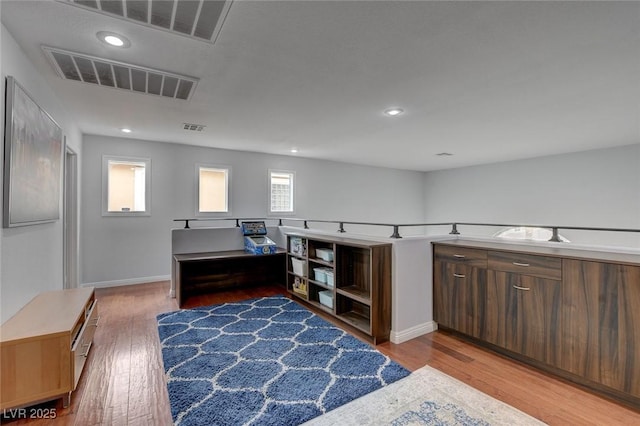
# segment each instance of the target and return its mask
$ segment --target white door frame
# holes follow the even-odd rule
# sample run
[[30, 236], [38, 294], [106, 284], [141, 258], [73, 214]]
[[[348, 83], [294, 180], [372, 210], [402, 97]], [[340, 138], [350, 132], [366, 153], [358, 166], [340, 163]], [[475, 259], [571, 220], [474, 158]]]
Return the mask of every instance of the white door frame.
[[78, 287], [78, 187], [78, 174], [77, 154], [70, 148], [66, 144], [66, 136], [65, 139], [64, 178], [63, 236], [63, 288], [74, 288]]

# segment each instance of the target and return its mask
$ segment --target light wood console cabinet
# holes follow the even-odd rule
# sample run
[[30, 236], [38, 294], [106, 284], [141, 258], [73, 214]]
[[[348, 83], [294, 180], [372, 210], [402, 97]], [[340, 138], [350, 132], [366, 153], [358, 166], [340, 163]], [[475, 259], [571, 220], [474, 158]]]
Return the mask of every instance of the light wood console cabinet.
[[62, 397], [64, 406], [68, 406], [71, 393], [77, 386], [93, 341], [93, 337], [99, 320], [97, 305], [93, 288], [81, 288], [40, 293], [17, 313], [0, 327], [0, 410], [22, 407]]
[[391, 244], [378, 242], [300, 234], [292, 235], [287, 237], [287, 288], [290, 294], [305, 301], [319, 310], [333, 316], [369, 336], [375, 345], [389, 340], [391, 325]]
[[561, 248], [459, 240], [434, 243], [434, 318], [440, 327], [460, 333], [485, 346], [588, 387], [640, 409], [640, 255], [611, 253]]

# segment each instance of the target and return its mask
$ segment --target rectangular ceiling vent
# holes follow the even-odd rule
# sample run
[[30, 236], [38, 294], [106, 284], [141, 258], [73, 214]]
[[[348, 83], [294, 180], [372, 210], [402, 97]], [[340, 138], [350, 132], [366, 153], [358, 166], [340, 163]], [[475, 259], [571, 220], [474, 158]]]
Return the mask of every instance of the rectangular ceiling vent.
[[122, 19], [171, 32], [211, 43], [215, 43], [232, 3], [232, 0], [57, 0], [60, 2], [99, 12]]
[[189, 123], [183, 123], [183, 128], [184, 130], [193, 131], [202, 132], [206, 126], [206, 125], [195, 124]]
[[183, 100], [189, 100], [199, 80], [195, 78], [139, 66], [86, 55], [46, 46], [42, 46], [57, 72], [62, 78], [113, 88]]

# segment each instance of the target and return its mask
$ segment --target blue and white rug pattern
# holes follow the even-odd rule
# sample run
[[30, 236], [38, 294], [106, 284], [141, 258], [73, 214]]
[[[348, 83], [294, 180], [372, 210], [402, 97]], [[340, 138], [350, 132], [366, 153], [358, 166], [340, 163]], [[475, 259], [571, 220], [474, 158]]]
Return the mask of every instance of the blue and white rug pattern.
[[453, 425], [476, 426], [491, 426], [488, 422], [480, 418], [475, 418], [471, 416], [462, 408], [455, 404], [451, 403], [440, 404], [433, 401], [423, 401], [418, 408], [406, 412], [391, 422], [391, 426], [400, 426], [435, 425], [444, 426]]
[[420, 425], [443, 426], [545, 426], [542, 422], [429, 366], [424, 366], [402, 379], [342, 406], [324, 415], [310, 420], [303, 426], [360, 426], [364, 425], [389, 426], [416, 426]]
[[157, 318], [172, 415], [175, 425], [297, 425], [409, 375], [409, 371], [374, 349], [285, 297], [276, 296], [161, 314]]

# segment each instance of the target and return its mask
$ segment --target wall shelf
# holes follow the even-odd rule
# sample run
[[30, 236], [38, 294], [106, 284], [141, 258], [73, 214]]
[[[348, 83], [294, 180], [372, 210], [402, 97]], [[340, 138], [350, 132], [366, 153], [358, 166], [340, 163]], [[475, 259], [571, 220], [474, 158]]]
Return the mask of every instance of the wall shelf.
[[360, 288], [356, 286], [348, 286], [337, 289], [338, 293], [345, 296], [357, 301], [361, 303], [369, 306], [371, 304], [370, 293], [364, 289]]

